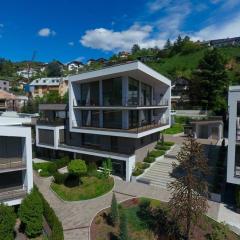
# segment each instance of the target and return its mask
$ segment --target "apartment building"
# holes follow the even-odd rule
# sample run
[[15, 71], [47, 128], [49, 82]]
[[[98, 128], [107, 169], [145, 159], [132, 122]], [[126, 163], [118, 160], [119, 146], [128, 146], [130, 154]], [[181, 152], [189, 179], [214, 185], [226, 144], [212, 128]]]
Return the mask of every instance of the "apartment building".
[[2, 121], [0, 116], [0, 203], [4, 203], [10, 205], [16, 205], [20, 204], [22, 200], [31, 190], [33, 186], [32, 163], [32, 149], [31, 132], [31, 128], [27, 127], [23, 127], [18, 124], [22, 124], [14, 118], [12, 122], [10, 117], [7, 121]]
[[48, 93], [52, 91], [57, 91], [62, 97], [68, 90], [68, 80], [60, 77], [56, 77], [52, 78], [41, 78], [33, 80], [29, 85], [30, 89], [29, 89], [33, 97], [38, 97], [36, 96], [42, 97], [43, 95]]
[[9, 81], [7, 80], [0, 80], [0, 89], [4, 90], [5, 91], [9, 91]]
[[170, 127], [171, 81], [152, 69], [140, 62], [136, 61], [84, 73], [69, 77], [69, 107], [61, 105], [55, 106], [40, 106], [43, 119], [38, 122], [36, 128], [36, 145], [42, 149], [50, 149], [56, 152], [67, 152], [74, 153], [75, 157], [83, 159], [87, 161], [93, 161], [101, 167], [102, 159], [111, 158], [113, 166], [113, 174], [120, 176], [130, 182], [133, 169], [137, 161], [142, 161], [149, 151], [153, 149], [155, 144], [159, 139], [159, 132]]
[[235, 184], [240, 184], [240, 86], [233, 86], [229, 88], [228, 104], [229, 110], [229, 125], [228, 146], [228, 153], [227, 174], [227, 182]]

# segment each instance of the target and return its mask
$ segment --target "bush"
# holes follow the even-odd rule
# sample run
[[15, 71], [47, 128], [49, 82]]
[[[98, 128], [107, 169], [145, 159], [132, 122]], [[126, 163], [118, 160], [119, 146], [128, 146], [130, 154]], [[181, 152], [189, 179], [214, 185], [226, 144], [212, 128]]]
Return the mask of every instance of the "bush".
[[60, 174], [62, 173], [57, 172], [56, 173], [55, 172], [53, 176], [54, 178], [54, 182], [57, 184], [64, 184], [65, 181], [68, 175], [68, 173]]
[[97, 167], [96, 163], [92, 162], [93, 163], [89, 163], [87, 167], [88, 171], [87, 172], [88, 176], [96, 176], [97, 174]]
[[64, 240], [63, 229], [62, 224], [59, 220], [54, 211], [50, 206], [43, 196], [38, 190], [35, 186], [36, 191], [41, 199], [43, 207], [43, 214], [50, 227], [52, 231], [52, 233], [49, 239], [52, 240]]
[[0, 240], [13, 240], [14, 238], [14, 228], [16, 220], [16, 216], [13, 208], [6, 205], [0, 204]]
[[158, 150], [162, 150], [166, 151], [170, 149], [172, 147], [170, 146], [158, 144], [155, 148]]
[[228, 227], [226, 225], [220, 224], [222, 225], [218, 224], [212, 224], [212, 232], [208, 234], [207, 233], [206, 239], [209, 240], [223, 240], [227, 239], [227, 238], [229, 231]]
[[165, 154], [165, 151], [161, 150], [154, 150], [150, 152], [149, 156], [151, 157], [155, 157], [156, 158], [161, 156]]
[[111, 204], [111, 206], [109, 216], [110, 221], [113, 226], [115, 226], [119, 221], [119, 217], [118, 206], [116, 198], [115, 193], [113, 193]]
[[126, 215], [124, 211], [122, 211], [120, 219], [120, 228], [119, 226], [120, 230], [119, 228], [120, 233], [119, 236], [119, 240], [129, 240], [128, 229], [128, 223]]
[[87, 167], [85, 161], [78, 159], [74, 160], [72, 160], [68, 165], [68, 169], [70, 173], [78, 175], [79, 177], [85, 175], [87, 172]]
[[163, 145], [168, 146], [172, 146], [176, 143], [172, 142], [167, 142], [167, 141], [163, 143]]
[[26, 235], [31, 238], [39, 236], [42, 232], [43, 224], [43, 207], [41, 199], [36, 191], [35, 187], [31, 192], [22, 202], [18, 211], [19, 217], [23, 226], [25, 230]]
[[145, 158], [144, 161], [144, 162], [149, 163], [153, 163], [155, 161], [155, 157], [153, 157], [149, 156]]
[[58, 169], [62, 168], [66, 166], [67, 166], [70, 161], [70, 158], [67, 156], [65, 156], [61, 158], [54, 161], [55, 165], [56, 163], [57, 169]]
[[143, 162], [141, 165], [142, 170], [143, 169], [145, 169], [149, 168], [150, 164], [146, 162]]
[[33, 168], [34, 170], [38, 170], [42, 169], [41, 170], [39, 173], [40, 176], [45, 177], [52, 176], [56, 171], [57, 173], [57, 167], [56, 163], [52, 162], [45, 162], [41, 163], [33, 163]]
[[134, 176], [138, 176], [142, 174], [144, 171], [143, 169], [138, 168], [134, 170], [132, 175]]

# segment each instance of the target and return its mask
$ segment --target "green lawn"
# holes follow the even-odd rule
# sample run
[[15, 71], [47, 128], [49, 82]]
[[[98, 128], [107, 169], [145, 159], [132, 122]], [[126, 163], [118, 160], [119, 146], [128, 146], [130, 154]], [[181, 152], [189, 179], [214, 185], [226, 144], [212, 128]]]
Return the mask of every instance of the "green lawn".
[[175, 134], [180, 133], [184, 131], [183, 125], [179, 123], [176, 123], [173, 125], [168, 129], [164, 130], [164, 133], [167, 134]]
[[98, 178], [94, 176], [90, 177], [83, 177], [81, 178], [82, 182], [80, 186], [68, 187], [63, 184], [57, 184], [53, 182], [51, 185], [52, 190], [61, 198], [66, 201], [72, 201], [85, 200], [95, 198], [100, 196], [103, 195], [108, 192], [113, 188], [114, 184], [114, 180], [112, 177], [107, 179], [103, 178]]

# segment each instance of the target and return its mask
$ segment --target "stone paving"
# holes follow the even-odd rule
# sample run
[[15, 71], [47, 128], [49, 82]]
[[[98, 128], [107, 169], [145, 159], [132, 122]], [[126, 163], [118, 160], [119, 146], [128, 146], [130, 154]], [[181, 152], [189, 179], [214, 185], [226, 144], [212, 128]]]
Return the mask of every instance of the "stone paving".
[[[108, 193], [103, 196], [91, 200], [71, 202], [65, 202], [61, 200], [53, 193], [49, 187], [51, 182], [51, 178], [42, 178], [38, 176], [34, 172], [34, 181], [37, 186], [56, 213], [63, 225], [64, 233], [64, 240], [89, 240], [89, 227], [93, 218], [99, 211], [110, 206], [111, 201], [112, 197], [112, 191]], [[118, 202], [126, 200], [135, 196], [152, 198], [167, 202], [170, 197], [170, 192], [166, 189], [161, 188], [147, 185], [141, 183], [125, 182], [119, 179], [115, 179], [115, 185], [113, 189], [116, 195]], [[213, 202], [209, 202], [210, 209], [209, 210], [208, 215], [215, 219], [218, 217], [218, 212], [219, 204]]]

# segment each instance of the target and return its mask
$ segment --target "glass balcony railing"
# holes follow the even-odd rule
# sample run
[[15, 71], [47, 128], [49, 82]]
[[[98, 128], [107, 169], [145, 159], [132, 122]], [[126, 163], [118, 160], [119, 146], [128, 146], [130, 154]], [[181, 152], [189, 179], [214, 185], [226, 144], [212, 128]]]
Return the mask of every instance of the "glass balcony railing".
[[169, 119], [164, 119], [166, 120], [154, 121], [148, 122], [144, 121], [135, 124], [133, 125], [137, 127], [127, 128], [129, 129], [124, 128], [118, 129], [120, 128], [108, 128], [92, 126], [91, 124], [87, 126], [81, 126], [75, 121], [72, 122], [74, 128], [88, 129], [91, 130], [110, 131], [120, 132], [135, 133], [139, 133], [153, 129], [165, 126], [169, 124]]
[[237, 124], [236, 129], [236, 141], [239, 142], [240, 142], [240, 117], [238, 117], [237, 120], [236, 126]]

